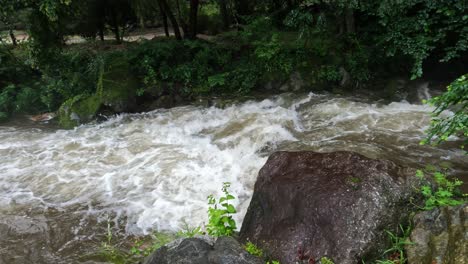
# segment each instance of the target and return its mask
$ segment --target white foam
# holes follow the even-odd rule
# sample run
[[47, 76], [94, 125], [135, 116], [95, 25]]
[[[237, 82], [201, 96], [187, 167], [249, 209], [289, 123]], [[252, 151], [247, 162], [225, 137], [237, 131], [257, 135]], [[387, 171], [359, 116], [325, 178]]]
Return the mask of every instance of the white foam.
[[[235, 202], [239, 212], [235, 218], [240, 223], [246, 211], [258, 171], [267, 159], [259, 154], [266, 145], [272, 147], [285, 142], [301, 142], [322, 150], [348, 149], [353, 150], [365, 150], [371, 153], [392, 152], [392, 144], [397, 149], [418, 143], [429, 120], [430, 107], [402, 102], [379, 106], [342, 99], [329, 99], [325, 97], [310, 94], [288, 102], [287, 96], [256, 102], [249, 102], [224, 109], [215, 108], [181, 107], [168, 110], [159, 110], [143, 114], [121, 115], [97, 125], [84, 125], [72, 130], [45, 131], [28, 129], [0, 128], [0, 211], [13, 203], [29, 205], [35, 207], [62, 207], [77, 205], [88, 208], [87, 214], [101, 216], [107, 212], [127, 217], [127, 232], [136, 233], [157, 229], [177, 229], [185, 218], [192, 225], [200, 225], [206, 222], [207, 198], [209, 194], [221, 195], [220, 189], [223, 182], [231, 182], [231, 192], [238, 198]], [[347, 136], [359, 134], [361, 140]], [[392, 139], [380, 140], [391, 135]]]

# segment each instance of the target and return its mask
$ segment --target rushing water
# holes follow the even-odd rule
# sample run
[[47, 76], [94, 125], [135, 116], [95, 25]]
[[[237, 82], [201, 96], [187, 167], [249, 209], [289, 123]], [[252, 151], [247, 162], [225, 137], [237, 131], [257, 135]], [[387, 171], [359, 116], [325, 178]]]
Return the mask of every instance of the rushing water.
[[0, 127], [0, 263], [76, 263], [89, 261], [91, 255], [96, 252], [104, 237], [107, 219], [113, 222], [114, 231], [120, 231], [121, 237], [116, 239], [116, 243], [131, 240], [126, 236], [146, 234], [152, 230], [177, 230], [185, 220], [191, 225], [200, 225], [206, 222], [207, 194], [219, 194], [223, 182], [232, 182], [231, 190], [238, 198], [236, 205], [239, 212], [235, 218], [240, 223], [247, 209], [257, 174], [271, 152], [278, 150], [311, 150], [325, 152], [339, 150], [356, 151], [369, 157], [390, 159], [403, 165], [418, 167], [428, 164], [443, 164], [460, 178], [467, 179], [468, 161], [455, 139], [439, 148], [418, 145], [429, 122], [430, 107], [404, 102], [370, 103], [363, 99], [310, 94], [299, 96], [285, 94], [261, 101], [251, 101], [221, 109], [216, 107], [206, 108], [188, 106], [139, 114], [117, 116], [103, 123], [80, 126], [74, 130], [62, 130], [15, 125]]

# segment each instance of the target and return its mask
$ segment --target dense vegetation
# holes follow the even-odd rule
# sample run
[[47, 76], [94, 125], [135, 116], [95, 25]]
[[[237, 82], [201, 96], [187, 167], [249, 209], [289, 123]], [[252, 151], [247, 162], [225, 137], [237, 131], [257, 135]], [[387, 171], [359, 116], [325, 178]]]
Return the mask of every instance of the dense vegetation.
[[[294, 73], [299, 73], [311, 89], [332, 89], [337, 86], [346, 89], [383, 86], [374, 84], [393, 76], [422, 77], [424, 72], [434, 75], [445, 67], [450, 67], [443, 77], [454, 79], [464, 73], [468, 35], [466, 24], [468, 20], [466, 1], [377, 1], [309, 0], [297, 1], [193, 0], [189, 1], [169, 0], [148, 1], [64, 0], [3, 0], [0, 9], [0, 26], [2, 30], [0, 52], [0, 118], [4, 119], [15, 113], [37, 113], [62, 109], [61, 125], [70, 127], [87, 120], [99, 111], [108, 110], [115, 112], [143, 110], [137, 106], [165, 97], [167, 101], [190, 100], [196, 96], [215, 94], [233, 95], [246, 94], [272, 84], [276, 90]], [[125, 38], [130, 32], [160, 26], [165, 32], [153, 40], [129, 43]], [[29, 41], [17, 41], [14, 30], [27, 30]], [[68, 109], [79, 114], [80, 120], [66, 119]], [[69, 39], [74, 36], [81, 36], [86, 42], [72, 45]], [[205, 34], [197, 39], [199, 33]]]

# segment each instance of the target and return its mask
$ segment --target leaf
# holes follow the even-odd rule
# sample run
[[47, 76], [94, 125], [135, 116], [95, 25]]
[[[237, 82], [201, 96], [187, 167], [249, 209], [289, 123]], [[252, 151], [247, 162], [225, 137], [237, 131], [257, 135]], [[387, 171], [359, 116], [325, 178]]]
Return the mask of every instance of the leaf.
[[228, 213], [233, 214], [237, 212], [234, 206], [230, 204], [229, 204], [227, 208]]

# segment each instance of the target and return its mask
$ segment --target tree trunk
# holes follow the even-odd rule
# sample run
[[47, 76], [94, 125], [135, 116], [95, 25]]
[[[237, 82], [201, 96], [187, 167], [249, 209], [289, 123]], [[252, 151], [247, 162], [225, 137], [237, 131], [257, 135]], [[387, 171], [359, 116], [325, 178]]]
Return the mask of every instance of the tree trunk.
[[15, 35], [14, 36], [13, 30], [11, 27], [9, 30], [9, 35], [11, 39], [13, 46], [17, 46], [17, 41]]
[[112, 31], [114, 32], [115, 38], [118, 43], [121, 43], [121, 37], [120, 35], [118, 23], [115, 10], [112, 7], [111, 13]]
[[146, 25], [145, 27], [145, 21], [144, 17], [140, 16], [139, 19], [140, 27], [143, 29], [145, 29]]
[[223, 22], [223, 29], [226, 30], [229, 28], [230, 24], [229, 17], [226, 0], [219, 0], [220, 12]]
[[100, 26], [98, 31], [99, 37], [101, 41], [104, 41], [104, 29], [102, 25], [102, 27]]
[[199, 3], [199, 0], [190, 0], [190, 7], [189, 26], [189, 33], [187, 37], [189, 39], [195, 39], [197, 34], [197, 19]]
[[158, 1], [159, 8], [160, 10], [161, 16], [163, 23], [164, 30], [166, 37], [168, 37], [170, 36], [168, 26], [167, 15], [164, 10], [162, 6], [160, 1]]
[[351, 9], [347, 8], [345, 12], [346, 30], [348, 34], [354, 34], [355, 32], [355, 26], [354, 11]]
[[99, 38], [102, 41], [104, 41], [105, 25], [106, 10], [105, 5], [106, 7], [106, 2], [104, 1], [97, 1], [96, 9], [97, 25], [98, 32]]
[[176, 0], [177, 12], [179, 20], [180, 25], [181, 25], [184, 35], [184, 37], [187, 37], [189, 33], [189, 30], [187, 24], [184, 19], [182, 15], [182, 12], [180, 6], [179, 0]]
[[158, 0], [160, 3], [161, 7], [162, 7], [164, 12], [167, 16], [171, 22], [174, 32], [176, 39], [181, 40], [182, 38], [179, 27], [178, 23], [169, 6], [166, 0]]

